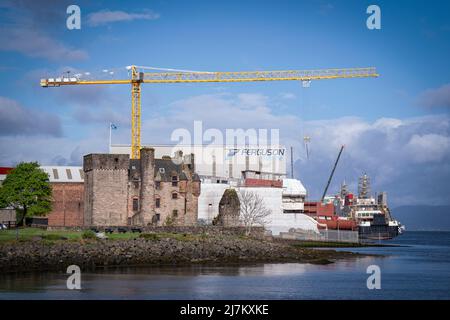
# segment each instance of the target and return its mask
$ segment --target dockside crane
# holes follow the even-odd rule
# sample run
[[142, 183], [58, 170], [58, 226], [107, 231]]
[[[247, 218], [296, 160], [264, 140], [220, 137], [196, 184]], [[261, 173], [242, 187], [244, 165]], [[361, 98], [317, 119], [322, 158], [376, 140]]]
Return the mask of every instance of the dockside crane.
[[144, 70], [162, 70], [157, 68], [132, 65], [125, 68], [129, 71], [129, 78], [125, 79], [86, 79], [81, 75], [70, 76], [69, 74], [53, 78], [47, 78], [39, 80], [42, 87], [54, 87], [78, 85], [89, 85], [122, 84], [131, 85], [131, 153], [130, 157], [133, 159], [140, 159], [141, 137], [141, 84], [150, 83], [187, 83], [238, 82], [273, 81], [301, 81], [304, 86], [308, 86], [312, 80], [317, 80], [347, 78], [358, 78], [379, 77], [375, 67], [363, 68], [327, 69], [311, 70], [264, 71], [222, 72], [203, 72], [183, 70], [165, 69], [168, 72], [144, 72]]
[[337, 158], [335, 162], [328, 180], [322, 196], [321, 201], [322, 202], [323, 202], [332, 179], [336, 168], [342, 153], [343, 149], [344, 149], [344, 145], [342, 145], [338, 154]]

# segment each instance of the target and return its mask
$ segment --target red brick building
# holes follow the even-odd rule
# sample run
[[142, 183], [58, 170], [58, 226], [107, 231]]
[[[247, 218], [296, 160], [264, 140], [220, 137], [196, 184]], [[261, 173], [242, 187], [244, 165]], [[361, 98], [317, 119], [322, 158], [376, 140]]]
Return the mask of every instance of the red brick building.
[[81, 167], [69, 166], [43, 166], [40, 168], [48, 174], [52, 188], [52, 194], [53, 198], [52, 211], [47, 215], [48, 221], [48, 226], [55, 227], [55, 226], [64, 227], [83, 226], [84, 210], [84, 186], [83, 171]]
[[[41, 169], [49, 175], [50, 183], [52, 187], [52, 198], [53, 196], [52, 211], [45, 217], [37, 217], [41, 224], [46, 218], [48, 221], [48, 226], [60, 226], [65, 227], [82, 226], [84, 223], [83, 219], [84, 205], [84, 183], [82, 167], [72, 166], [41, 166]], [[6, 223], [9, 220], [15, 220], [15, 209], [0, 209], [0, 222]], [[6, 167], [0, 167], [0, 184], [5, 179], [7, 174], [14, 168]]]

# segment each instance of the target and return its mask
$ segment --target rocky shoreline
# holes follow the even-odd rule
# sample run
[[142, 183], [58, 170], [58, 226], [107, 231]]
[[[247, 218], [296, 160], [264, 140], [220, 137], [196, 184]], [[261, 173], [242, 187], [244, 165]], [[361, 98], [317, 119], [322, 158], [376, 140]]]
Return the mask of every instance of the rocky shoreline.
[[255, 262], [292, 262], [322, 264], [328, 264], [340, 259], [356, 257], [360, 255], [349, 252], [339, 252], [332, 250], [318, 250], [297, 247], [284, 243], [277, 243], [272, 241], [232, 236], [223, 236], [207, 237], [186, 235], [177, 238], [153, 235], [153, 236], [122, 240], [101, 240], [97, 239], [72, 241], [67, 240], [49, 241], [38, 239], [26, 241], [11, 242], [0, 244], [0, 272], [5, 273], [29, 271], [65, 271], [69, 265], [77, 265], [83, 270], [91, 270], [99, 267], [114, 266], [165, 265], [209, 264], [221, 264]]

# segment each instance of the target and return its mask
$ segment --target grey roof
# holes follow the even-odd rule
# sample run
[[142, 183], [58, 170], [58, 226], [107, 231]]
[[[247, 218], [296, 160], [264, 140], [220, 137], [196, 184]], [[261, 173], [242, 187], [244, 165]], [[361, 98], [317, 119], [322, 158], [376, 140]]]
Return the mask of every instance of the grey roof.
[[79, 166], [42, 166], [39, 168], [49, 175], [49, 182], [75, 182], [80, 183], [84, 182], [84, 177], [83, 168]]
[[171, 159], [155, 159], [155, 178], [158, 173], [161, 177], [161, 181], [171, 181], [172, 174], [175, 172], [181, 179], [181, 174], [185, 175], [182, 171], [181, 165], [178, 165], [174, 163]]
[[188, 179], [185, 173], [183, 172], [181, 172], [179, 176], [179, 179], [182, 180], [188, 180]]

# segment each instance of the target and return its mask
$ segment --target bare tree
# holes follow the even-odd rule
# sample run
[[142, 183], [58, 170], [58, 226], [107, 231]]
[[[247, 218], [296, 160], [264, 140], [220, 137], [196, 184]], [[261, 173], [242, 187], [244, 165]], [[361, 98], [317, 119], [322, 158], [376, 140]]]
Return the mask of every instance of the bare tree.
[[258, 225], [263, 226], [268, 223], [267, 217], [273, 212], [265, 206], [264, 202], [262, 197], [256, 193], [251, 191], [241, 189], [239, 193], [240, 207], [240, 217], [242, 222], [246, 229], [246, 234], [249, 235], [253, 226]]

